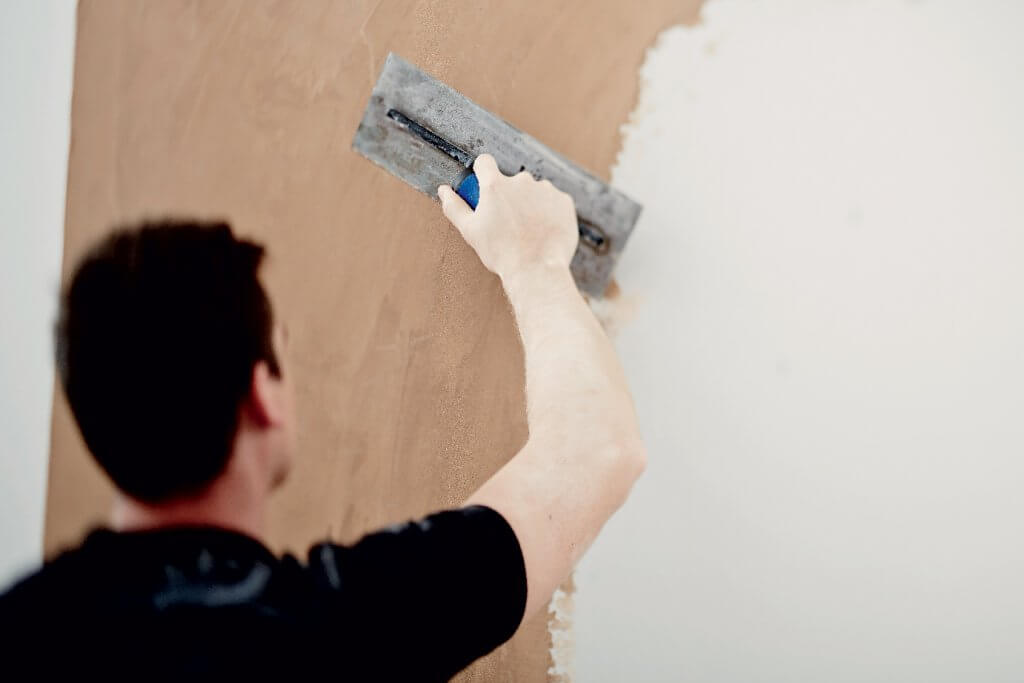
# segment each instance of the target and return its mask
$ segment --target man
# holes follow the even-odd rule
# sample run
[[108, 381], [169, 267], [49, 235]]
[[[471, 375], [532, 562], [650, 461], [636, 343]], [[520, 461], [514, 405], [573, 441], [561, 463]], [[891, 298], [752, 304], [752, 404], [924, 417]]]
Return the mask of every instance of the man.
[[273, 556], [261, 543], [269, 494], [286, 477], [295, 449], [293, 403], [284, 339], [257, 276], [263, 248], [234, 238], [228, 226], [164, 223], [116, 233], [93, 250], [78, 267], [63, 298], [58, 328], [57, 361], [63, 386], [87, 446], [119, 490], [110, 529], [99, 530], [0, 597], [7, 663], [27, 658], [35, 670], [137, 678], [260, 678], [320, 670], [346, 680], [444, 680], [511, 637], [525, 617], [541, 611], [646, 466], [631, 399], [612, 348], [572, 281], [568, 267], [578, 241], [573, 201], [548, 182], [501, 174], [492, 157], [483, 154], [475, 163], [482, 195], [475, 213], [446, 185], [438, 189], [445, 214], [505, 286], [524, 344], [529, 438], [523, 449], [459, 508], [366, 536], [352, 547], [326, 543], [311, 547], [307, 562]]

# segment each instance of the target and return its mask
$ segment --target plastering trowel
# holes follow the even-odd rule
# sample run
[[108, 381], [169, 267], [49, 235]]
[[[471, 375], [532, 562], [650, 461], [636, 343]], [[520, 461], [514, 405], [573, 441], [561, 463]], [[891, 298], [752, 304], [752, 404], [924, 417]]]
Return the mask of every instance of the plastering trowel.
[[436, 199], [437, 186], [449, 183], [475, 209], [480, 190], [471, 168], [476, 155], [486, 152], [494, 156], [500, 169], [508, 175], [525, 170], [537, 178], [545, 178], [575, 199], [580, 235], [580, 244], [570, 267], [579, 288], [591, 296], [603, 296], [616, 261], [641, 212], [641, 206], [532, 138], [392, 53], [388, 56], [356, 134], [352, 148], [418, 190]]

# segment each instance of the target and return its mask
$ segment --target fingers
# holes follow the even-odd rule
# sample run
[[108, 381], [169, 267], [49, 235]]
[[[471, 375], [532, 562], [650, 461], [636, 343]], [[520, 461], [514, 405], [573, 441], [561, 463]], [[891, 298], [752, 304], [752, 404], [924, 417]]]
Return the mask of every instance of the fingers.
[[459, 195], [448, 185], [441, 185], [438, 189], [438, 196], [441, 202], [443, 213], [448, 219], [461, 233], [465, 234], [470, 219], [473, 215], [473, 211]]
[[503, 176], [496, 163], [494, 157], [489, 154], [482, 154], [475, 159], [473, 166], [473, 171], [476, 175], [481, 185], [488, 185], [492, 183]]

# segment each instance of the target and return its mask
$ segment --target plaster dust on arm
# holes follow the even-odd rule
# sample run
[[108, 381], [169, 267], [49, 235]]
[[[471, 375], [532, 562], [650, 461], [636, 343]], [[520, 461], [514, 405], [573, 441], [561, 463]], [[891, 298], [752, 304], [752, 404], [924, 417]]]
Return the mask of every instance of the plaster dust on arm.
[[579, 238], [572, 199], [545, 181], [537, 181], [524, 172], [510, 178], [501, 174], [490, 155], [481, 155], [473, 166], [481, 185], [481, 200], [475, 213], [446, 185], [439, 190], [444, 212], [478, 254], [485, 266], [500, 276], [516, 317], [524, 349], [529, 437], [524, 448], [467, 500], [468, 505], [485, 505], [498, 511], [513, 528], [523, 552], [528, 586], [526, 617], [543, 609], [611, 515], [620, 507], [647, 463], [629, 390], [610, 341], [577, 289], [568, 267]]

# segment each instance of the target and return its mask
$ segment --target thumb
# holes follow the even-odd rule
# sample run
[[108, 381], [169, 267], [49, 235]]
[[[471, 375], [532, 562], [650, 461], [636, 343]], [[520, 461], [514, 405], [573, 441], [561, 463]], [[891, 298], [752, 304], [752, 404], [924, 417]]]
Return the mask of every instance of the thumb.
[[443, 213], [448, 219], [465, 237], [469, 226], [469, 222], [474, 214], [473, 210], [469, 206], [449, 185], [441, 185], [438, 189], [438, 196], [441, 202]]

